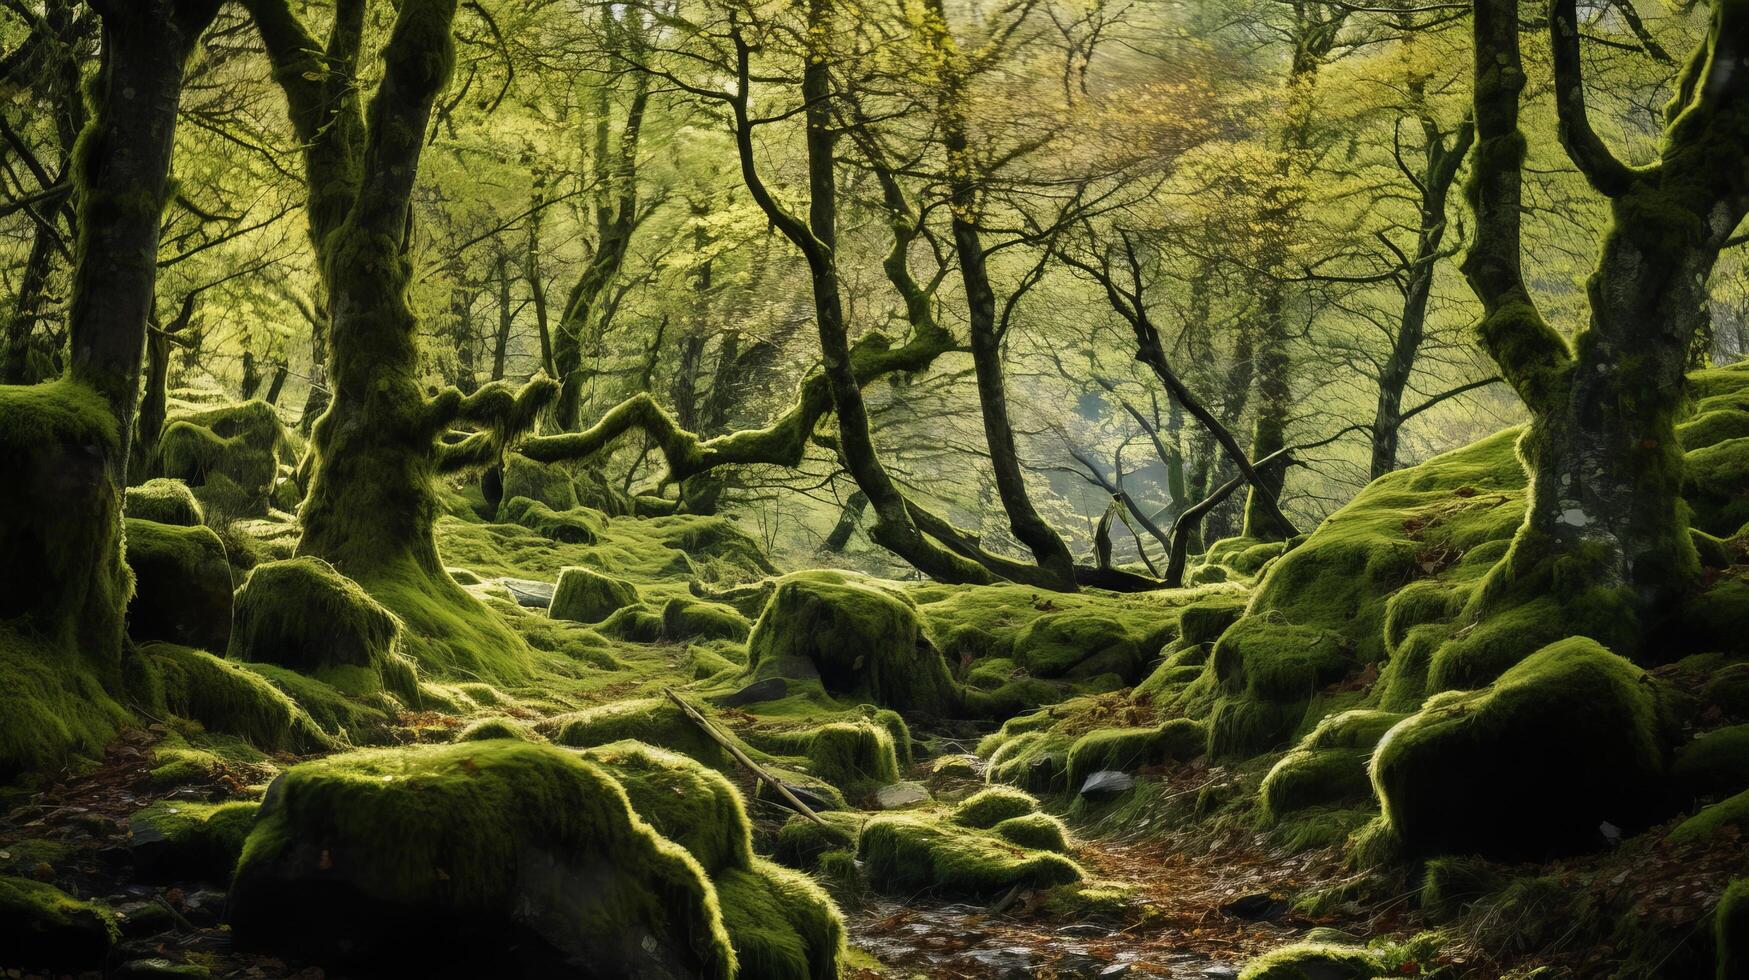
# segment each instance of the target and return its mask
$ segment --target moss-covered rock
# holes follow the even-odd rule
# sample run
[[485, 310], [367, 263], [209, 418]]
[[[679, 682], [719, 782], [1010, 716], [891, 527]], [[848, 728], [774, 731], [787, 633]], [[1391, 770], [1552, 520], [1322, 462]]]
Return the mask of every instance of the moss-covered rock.
[[1079, 679], [1114, 673], [1131, 683], [1138, 679], [1145, 658], [1137, 638], [1130, 633], [1123, 623], [1095, 610], [1069, 610], [1041, 616], [1022, 629], [1015, 638], [1013, 658], [1033, 676], [1048, 678], [1066, 677]]
[[223, 650], [228, 642], [232, 623], [232, 575], [224, 544], [213, 531], [203, 526], [178, 526], [131, 518], [126, 521], [126, 559], [135, 576], [135, 593], [128, 606], [128, 632], [136, 640], [160, 640], [210, 650]]
[[1715, 909], [1713, 920], [1717, 970], [1717, 980], [1740, 980], [1749, 975], [1749, 879], [1737, 879], [1728, 886]]
[[818, 679], [827, 692], [902, 710], [949, 716], [960, 697], [943, 659], [924, 636], [915, 607], [900, 596], [844, 573], [803, 572], [782, 578], [748, 639], [749, 671], [753, 678]]
[[999, 822], [991, 830], [998, 837], [1023, 848], [1066, 854], [1069, 850], [1067, 829], [1058, 818], [1042, 813], [1033, 813], [1010, 818]]
[[586, 623], [600, 623], [617, 611], [638, 603], [638, 591], [633, 584], [584, 567], [564, 567], [559, 576], [548, 614], [553, 618]]
[[1039, 810], [1039, 801], [1029, 793], [1006, 786], [997, 786], [977, 792], [956, 806], [950, 818], [954, 823], [978, 829], [989, 829], [1004, 821], [1033, 814]]
[[1749, 788], [1749, 724], [1718, 729], [1701, 735], [1677, 751], [1674, 762], [1673, 771], [1678, 788], [1687, 795], [1698, 797], [1729, 795]]
[[1335, 804], [1368, 798], [1372, 790], [1368, 766], [1374, 748], [1390, 728], [1407, 716], [1398, 713], [1375, 710], [1358, 709], [1326, 717], [1301, 743], [1273, 766], [1258, 790], [1266, 813], [1275, 819], [1314, 806]]
[[540, 723], [537, 729], [560, 745], [575, 747], [593, 747], [626, 740], [641, 742], [687, 756], [714, 769], [723, 770], [734, 764], [729, 754], [694, 723], [673, 703], [663, 698], [616, 701], [552, 718]]
[[502, 474], [502, 502], [500, 506], [500, 520], [506, 520], [505, 512], [509, 504], [519, 498], [537, 502], [554, 511], [567, 511], [579, 506], [575, 485], [570, 474], [564, 466], [556, 464], [541, 464], [516, 453], [510, 453], [506, 458]]
[[815, 868], [821, 855], [831, 851], [855, 849], [859, 828], [855, 821], [860, 818], [845, 814], [819, 814], [824, 822], [818, 823], [799, 814], [790, 817], [779, 829], [773, 852], [773, 858], [789, 867], [805, 870]]
[[505, 717], [492, 717], [470, 722], [457, 733], [455, 740], [459, 742], [510, 739], [534, 742], [542, 740], [533, 730], [516, 719]]
[[664, 635], [663, 617], [651, 606], [641, 602], [617, 610], [600, 623], [598, 629], [603, 635], [617, 638], [632, 643], [650, 644], [660, 642]]
[[78, 900], [50, 884], [13, 877], [0, 877], [0, 961], [16, 968], [50, 969], [58, 972], [101, 968], [120, 934], [109, 912], [98, 905]]
[[183, 481], [194, 490], [208, 512], [229, 517], [264, 515], [283, 462], [291, 462], [291, 437], [272, 407], [259, 399], [238, 404], [173, 410], [171, 420], [162, 430], [155, 451], [155, 466], [159, 475]]
[[1385, 972], [1385, 965], [1364, 947], [1334, 944], [1302, 943], [1279, 948], [1248, 962], [1239, 975], [1240, 980], [1371, 980]]
[[1710, 678], [1703, 692], [1704, 703], [1718, 708], [1723, 715], [1730, 718], [1749, 719], [1749, 663], [1734, 663], [1720, 668]]
[[474, 971], [500, 976], [605, 975], [633, 977], [733, 977], [734, 957], [715, 894], [697, 860], [635, 816], [626, 793], [601, 765], [564, 749], [506, 740], [350, 753], [295, 767], [270, 790], [239, 864], [230, 899], [232, 930], [240, 946], [286, 950], [328, 961], [392, 967], [397, 972], [436, 967], [445, 974]]
[[164, 478], [154, 478], [140, 485], [127, 488], [125, 493], [124, 510], [127, 517], [151, 521], [162, 524], [191, 527], [202, 524], [204, 519], [199, 502], [186, 484], [179, 480]]
[[254, 746], [267, 751], [311, 752], [334, 747], [331, 741], [305, 710], [263, 677], [239, 665], [199, 650], [165, 643], [153, 643], [139, 651], [152, 672], [145, 698], [149, 711], [172, 714], [199, 722], [208, 731], [238, 736]]
[[1152, 727], [1100, 729], [1079, 737], [1069, 749], [1067, 760], [1067, 778], [1070, 789], [1077, 789], [1095, 772], [1110, 770], [1133, 772], [1142, 767], [1172, 761], [1186, 761], [1205, 753], [1207, 746], [1207, 729], [1204, 724], [1180, 717]]
[[1509, 857], [1576, 851], [1600, 842], [1601, 822], [1632, 829], [1656, 817], [1666, 794], [1658, 715], [1650, 687], [1637, 667], [1591, 640], [1576, 637], [1550, 645], [1514, 667], [1487, 689], [1437, 695], [1414, 715], [1393, 727], [1374, 752], [1373, 781], [1392, 829], [1410, 853], [1470, 852]]
[[925, 816], [887, 815], [868, 820], [858, 840], [858, 854], [870, 883], [880, 890], [906, 894], [929, 891], [943, 894], [974, 895], [998, 894], [1017, 885], [1043, 887], [1082, 880], [1083, 873], [1077, 864], [1059, 854], [1025, 848], [988, 832]]
[[684, 847], [707, 873], [713, 877], [728, 869], [752, 866], [751, 829], [739, 793], [722, 774], [686, 756], [627, 739], [589, 749], [585, 755], [611, 773], [624, 790], [635, 812], [662, 836]]
[[257, 803], [247, 802], [212, 804], [166, 799], [130, 816], [129, 850], [136, 869], [151, 880], [198, 880], [227, 884], [256, 818]]
[[669, 599], [662, 609], [663, 636], [670, 641], [722, 639], [733, 641], [747, 640], [751, 626], [732, 606], [682, 597]]
[[842, 973], [846, 953], [844, 923], [834, 904], [811, 878], [761, 859], [754, 859], [748, 867], [731, 869], [713, 879], [723, 918], [738, 962], [738, 977], [777, 980], [836, 980]]
[[1684, 844], [1705, 843], [1723, 828], [1734, 827], [1742, 831], [1749, 831], [1749, 788], [1721, 801], [1705, 807], [1673, 828], [1667, 838], [1671, 843]]
[[898, 759], [893, 740], [887, 728], [867, 722], [850, 722], [846, 721], [767, 735], [758, 741], [768, 751], [805, 756], [809, 774], [851, 795], [860, 795], [899, 779]]
[[500, 507], [498, 519], [522, 526], [556, 542], [587, 545], [596, 543], [606, 523], [606, 516], [588, 508], [574, 507], [568, 510], [557, 511], [542, 502], [525, 497], [514, 497], [506, 500]]
[[301, 557], [255, 566], [236, 593], [235, 621], [227, 655], [232, 660], [279, 665], [314, 677], [349, 695], [367, 695], [387, 690], [409, 706], [418, 706], [420, 697], [416, 668], [399, 650], [401, 627], [397, 618], [354, 583], [317, 557]]

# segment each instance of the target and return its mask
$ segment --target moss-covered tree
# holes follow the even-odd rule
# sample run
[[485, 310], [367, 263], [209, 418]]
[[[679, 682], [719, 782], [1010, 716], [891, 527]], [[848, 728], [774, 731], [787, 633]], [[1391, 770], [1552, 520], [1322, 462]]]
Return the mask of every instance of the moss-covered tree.
[[1478, 225], [1462, 269], [1485, 308], [1480, 339], [1533, 417], [1518, 449], [1532, 480], [1527, 516], [1508, 553], [1473, 601], [1476, 614], [1489, 613], [1550, 593], [1583, 620], [1572, 627], [1626, 647], [1697, 584], [1699, 571], [1681, 496], [1684, 464], [1674, 427], [1685, 393], [1690, 350], [1703, 314], [1708, 276], [1723, 246], [1749, 209], [1749, 3], [1727, 0], [1715, 4], [1706, 36], [1689, 58], [1666, 110], [1656, 161], [1643, 167], [1626, 166], [1612, 154], [1588, 123], [1574, 0], [1555, 0], [1550, 20], [1561, 143], [1596, 192], [1608, 198], [1613, 219], [1587, 286], [1588, 321], [1569, 342], [1542, 316], [1521, 272], [1522, 180], [1527, 138], [1518, 123], [1524, 85], [1518, 0], [1479, 0], [1474, 14], [1476, 159], [1467, 191]]

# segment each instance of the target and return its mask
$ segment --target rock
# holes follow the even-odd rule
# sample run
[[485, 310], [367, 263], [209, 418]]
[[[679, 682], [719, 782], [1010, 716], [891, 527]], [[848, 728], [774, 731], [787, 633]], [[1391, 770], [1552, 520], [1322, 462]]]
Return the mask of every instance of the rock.
[[1110, 964], [1095, 975], [1102, 980], [1110, 980], [1129, 976], [1134, 968], [1129, 963]]
[[[1056, 976], [1062, 978], [1104, 976], [1104, 968], [1109, 965], [1107, 961], [1084, 953], [1069, 952], [1059, 957], [1051, 964]], [[1122, 972], [1112, 976], [1123, 976]], [[1129, 970], [1126, 964], [1124, 972]]]
[[552, 618], [584, 623], [600, 623], [619, 611], [636, 605], [639, 601], [638, 589], [631, 583], [582, 566], [569, 566], [562, 569], [549, 604], [549, 614]]
[[1032, 951], [1019, 947], [975, 951], [969, 954], [969, 958], [991, 971], [990, 975], [1007, 980], [1030, 980], [1034, 973], [1033, 965], [1034, 959]]
[[1136, 784], [1132, 776], [1115, 770], [1102, 770], [1089, 775], [1079, 791], [1079, 795], [1090, 800], [1108, 799], [1129, 791]]
[[720, 707], [742, 707], [746, 705], [777, 700], [787, 695], [789, 684], [783, 677], [772, 677], [754, 682], [731, 694], [710, 699], [712, 703]]
[[662, 607], [663, 635], [670, 641], [722, 639], [737, 642], [747, 639], [750, 629], [748, 621], [730, 605], [679, 597], [670, 600]]
[[920, 783], [905, 781], [885, 786], [875, 792], [874, 799], [876, 808], [882, 810], [894, 810], [926, 803], [932, 799], [929, 791]]
[[1235, 980], [1239, 975], [1239, 970], [1230, 964], [1218, 963], [1204, 968], [1200, 975], [1208, 980]]
[[[821, 793], [815, 788], [785, 782], [784, 787], [802, 803], [816, 812], [829, 812], [840, 808], [837, 802]], [[775, 792], [768, 792], [768, 788], [762, 781], [759, 786], [759, 798], [768, 799], [790, 808], [789, 802], [782, 795]]]
[[161, 640], [216, 652], [226, 649], [232, 626], [232, 576], [224, 545], [212, 530], [203, 526], [186, 527], [139, 519], [126, 520], [126, 559], [135, 576], [135, 593], [128, 605], [128, 634], [136, 640]]
[[114, 906], [113, 911], [115, 920], [123, 937], [137, 939], [158, 934], [174, 927], [174, 920], [169, 909], [155, 901], [127, 901]]
[[149, 880], [201, 880], [222, 883], [227, 882], [256, 816], [257, 805], [251, 802], [236, 802], [218, 805], [164, 800], [130, 817], [131, 837], [129, 846], [136, 869]]
[[554, 584], [531, 580], [505, 577], [495, 580], [507, 589], [519, 606], [526, 608], [549, 608], [552, 604], [556, 588]]
[[155, 478], [137, 486], [127, 488], [125, 493], [124, 512], [127, 517], [153, 521], [163, 524], [181, 526], [195, 526], [203, 523], [203, 515], [199, 504], [192, 491], [182, 481], [164, 478]]
[[52, 885], [19, 878], [0, 877], [0, 961], [9, 967], [46, 968], [69, 971], [101, 967], [120, 934], [109, 912], [100, 906], [74, 898]]

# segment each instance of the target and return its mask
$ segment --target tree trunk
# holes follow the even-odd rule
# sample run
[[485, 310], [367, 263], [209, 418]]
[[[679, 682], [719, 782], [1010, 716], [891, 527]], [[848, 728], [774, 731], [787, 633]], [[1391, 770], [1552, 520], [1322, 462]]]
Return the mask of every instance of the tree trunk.
[[822, 550], [833, 553], [841, 553], [847, 545], [868, 506], [868, 496], [860, 490], [855, 490], [848, 498], [834, 527], [823, 544]]
[[32, 381], [29, 358], [32, 336], [40, 314], [40, 304], [52, 263], [53, 239], [50, 229], [40, 226], [35, 229], [31, 247], [21, 274], [14, 308], [8, 321], [2, 382], [9, 384], [26, 384]]

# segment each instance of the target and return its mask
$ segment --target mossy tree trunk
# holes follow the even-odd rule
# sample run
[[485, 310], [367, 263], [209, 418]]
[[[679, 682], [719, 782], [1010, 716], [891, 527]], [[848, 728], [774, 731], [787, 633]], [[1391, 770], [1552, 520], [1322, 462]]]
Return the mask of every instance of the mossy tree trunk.
[[1525, 138], [1517, 122], [1525, 77], [1519, 52], [1519, 17], [1515, 0], [1481, 0], [1475, 15], [1477, 159], [1468, 193], [1477, 218], [1476, 237], [1462, 268], [1486, 310], [1480, 328], [1483, 342], [1533, 417], [1519, 448], [1532, 477], [1526, 522], [1476, 601], [1482, 613], [1549, 591], [1571, 600], [1586, 595], [1585, 609], [1610, 601], [1619, 614], [1613, 624], [1575, 624], [1629, 645], [1698, 583], [1698, 566], [1680, 500], [1683, 458], [1673, 429], [1684, 395], [1689, 353], [1704, 310], [1706, 282], [1721, 247], [1749, 209], [1749, 177], [1742, 163], [1749, 150], [1749, 9], [1738, 3], [1717, 4], [1706, 37], [1690, 58], [1669, 106], [1658, 161], [1635, 169], [1619, 163], [1590, 128], [1586, 112], [1573, 0], [1558, 0], [1550, 9], [1560, 133], [1569, 155], [1597, 192], [1610, 199], [1613, 220], [1587, 288], [1590, 318], [1571, 346], [1544, 321], [1520, 274], [1520, 201]]

